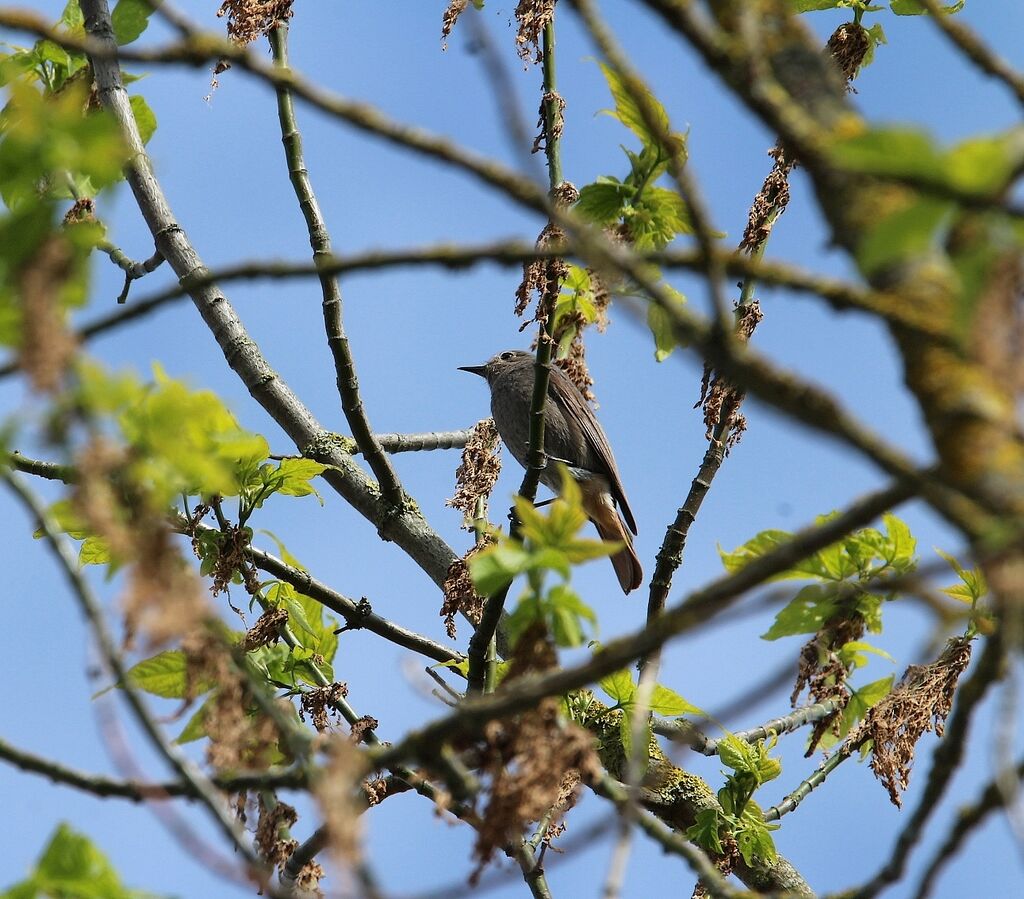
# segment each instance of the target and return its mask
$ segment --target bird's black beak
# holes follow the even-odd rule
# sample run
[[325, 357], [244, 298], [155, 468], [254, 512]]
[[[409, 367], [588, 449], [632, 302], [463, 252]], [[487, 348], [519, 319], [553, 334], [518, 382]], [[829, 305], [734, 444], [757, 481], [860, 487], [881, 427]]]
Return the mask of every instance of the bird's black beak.
[[482, 377], [486, 377], [486, 366], [482, 365], [478, 365], [476, 366], [472, 366], [458, 367], [459, 370], [475, 374]]

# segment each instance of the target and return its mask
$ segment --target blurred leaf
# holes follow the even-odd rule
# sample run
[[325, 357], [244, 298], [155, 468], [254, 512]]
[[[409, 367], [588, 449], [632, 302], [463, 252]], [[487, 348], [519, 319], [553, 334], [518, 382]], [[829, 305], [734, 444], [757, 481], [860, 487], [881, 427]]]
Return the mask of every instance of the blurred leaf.
[[131, 109], [143, 144], [147, 144], [157, 129], [157, 123], [155, 115], [144, 98], [138, 95], [133, 95], [129, 100]]
[[28, 878], [4, 892], [5, 899], [35, 899], [39, 897], [58, 897], [62, 899], [156, 899], [155, 895], [125, 887], [108, 859], [87, 837], [73, 830], [66, 823], [60, 823]]
[[116, 42], [120, 47], [131, 43], [137, 39], [147, 27], [149, 17], [153, 14], [154, 7], [149, 0], [119, 0], [111, 13], [111, 22]]
[[[928, 10], [917, 0], [890, 0], [890, 8], [893, 13], [900, 16], [914, 16], [927, 14]], [[950, 5], [939, 7], [944, 14], [952, 14], [958, 12], [963, 8], [965, 0], [956, 0], [958, 1]]]
[[937, 248], [941, 227], [948, 222], [954, 207], [951, 202], [931, 197], [925, 197], [900, 210], [882, 218], [865, 236], [857, 248], [856, 255], [859, 266], [865, 275], [870, 275], [885, 267], [907, 259], [923, 255]]
[[90, 86], [82, 79], [68, 84], [58, 93], [46, 97], [28, 83], [17, 81], [9, 83], [10, 100], [4, 108], [0, 122], [0, 194], [8, 208], [13, 209], [26, 202], [38, 202], [40, 198], [57, 199], [73, 198], [66, 182], [69, 174], [84, 184], [86, 178], [97, 190], [122, 179], [122, 168], [128, 153], [115, 121], [105, 110], [97, 109], [85, 113]]
[[476, 589], [482, 596], [490, 596], [510, 583], [516, 576], [524, 571], [530, 560], [530, 556], [519, 542], [506, 539], [472, 556], [469, 561], [470, 574]]
[[[655, 346], [655, 360], [660, 363], [666, 359], [680, 344], [676, 337], [672, 318], [670, 314], [658, 304], [648, 301], [647, 306], [647, 323], [654, 338]], [[662, 285], [670, 297], [679, 307], [683, 305], [686, 300], [682, 293], [667, 285]]]

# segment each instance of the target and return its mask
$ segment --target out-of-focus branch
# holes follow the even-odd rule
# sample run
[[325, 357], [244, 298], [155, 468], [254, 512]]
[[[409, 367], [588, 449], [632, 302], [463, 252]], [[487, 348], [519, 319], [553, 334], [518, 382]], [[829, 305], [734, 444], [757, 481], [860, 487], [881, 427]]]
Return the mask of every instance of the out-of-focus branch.
[[843, 512], [827, 521], [797, 532], [790, 540], [752, 561], [740, 570], [722, 577], [693, 593], [653, 622], [632, 634], [610, 641], [583, 664], [544, 674], [525, 675], [495, 694], [468, 699], [454, 712], [411, 733], [399, 743], [371, 754], [375, 765], [387, 765], [399, 758], [416, 757], [421, 751], [462, 735], [476, 732], [489, 721], [524, 710], [546, 696], [563, 694], [591, 683], [626, 666], [644, 654], [661, 647], [671, 639], [708, 620], [734, 603], [746, 592], [816, 551], [830, 545], [856, 528], [863, 526], [885, 511], [914, 495], [911, 487], [897, 483], [860, 499]]
[[946, 38], [985, 74], [1002, 82], [1014, 95], [1019, 103], [1024, 107], [1024, 76], [988, 46], [984, 42], [975, 32], [957, 18], [944, 12], [937, 0], [919, 0], [929, 13], [929, 17]]
[[66, 545], [58, 527], [40, 500], [12, 473], [0, 468], [0, 478], [35, 519], [92, 631], [105, 663], [116, 681], [120, 684], [129, 706], [154, 749], [167, 763], [189, 790], [207, 809], [217, 826], [240, 855], [252, 873], [264, 880], [270, 875], [261, 858], [256, 854], [244, 833], [237, 825], [216, 787], [201, 771], [167, 741], [131, 682], [115, 641], [105, 622], [101, 605], [82, 575], [73, 554]]
[[[123, 798], [134, 802], [155, 801], [179, 798], [196, 799], [200, 797], [190, 782], [179, 780], [148, 782], [111, 778], [104, 775], [84, 772], [65, 766], [58, 762], [18, 749], [0, 738], [0, 758], [21, 770], [41, 775], [53, 782], [74, 788], [101, 798]], [[305, 773], [294, 768], [274, 771], [243, 773], [230, 776], [216, 776], [210, 780], [219, 789], [230, 792], [252, 789], [271, 788], [300, 789], [307, 785]]]

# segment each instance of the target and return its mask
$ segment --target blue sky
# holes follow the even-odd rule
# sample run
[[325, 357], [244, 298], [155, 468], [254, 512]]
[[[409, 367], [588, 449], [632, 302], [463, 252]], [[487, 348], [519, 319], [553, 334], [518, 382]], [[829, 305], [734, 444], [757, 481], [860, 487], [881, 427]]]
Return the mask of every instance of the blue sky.
[[[246, 260], [306, 259], [309, 245], [284, 167], [273, 93], [230, 70], [208, 100], [210, 72], [158, 69], [136, 86], [155, 110], [160, 127], [148, 149], [175, 214], [210, 268]], [[378, 432], [463, 428], [489, 413], [483, 384], [455, 369], [529, 342], [511, 313], [518, 272], [489, 265], [458, 273], [405, 269], [343, 280], [346, 321], [371, 422]], [[514, 165], [521, 159], [507, 141], [483, 68], [460, 26], [442, 51], [439, 26], [443, 3], [297, 4], [291, 39], [292, 64], [315, 81]], [[535, 236], [541, 223], [466, 177], [356, 132], [299, 105], [308, 166], [337, 251]], [[84, 769], [112, 772], [91, 700], [95, 656], [75, 607], [19, 510], [0, 496], [0, 522], [10, 559], [6, 605], [9, 670], [2, 735], [15, 745]], [[659, 366], [645, 327], [619, 307], [607, 332], [587, 342], [601, 411], [639, 525], [638, 552], [647, 569], [706, 449], [696, 399], [701, 366], [680, 352]], [[721, 572], [716, 547], [733, 548], [766, 527], [793, 529], [885, 482], [882, 475], [852, 453], [751, 401], [746, 436], [728, 458], [693, 528], [673, 599]], [[749, 204], [770, 165], [771, 134], [750, 119], [681, 42], [666, 34], [636, 2], [603, 3], [618, 37], [663, 101], [677, 129], [689, 128], [690, 169], [709, 203], [715, 227], [738, 241]], [[772, 358], [830, 389], [879, 432], [921, 462], [930, 458], [927, 439], [883, 328], [859, 316], [834, 314], [812, 299], [766, 290], [756, 345]], [[216, 879], [171, 840], [150, 811], [115, 800], [102, 801], [0, 766], [0, 794], [8, 797], [0, 887], [20, 878], [60, 819], [92, 836], [131, 886], [183, 897], [252, 895]], [[857, 82], [854, 101], [873, 122], [916, 122], [946, 142], [1015, 125], [1021, 115], [1005, 93], [952, 54], [929, 22], [879, 13], [889, 40]], [[399, 550], [378, 540], [372, 527], [326, 489], [323, 509], [314, 500], [274, 499], [253, 524], [273, 530], [316, 576], [414, 629], [443, 640], [437, 590]], [[776, 843], [817, 889], [837, 889], [860, 881], [877, 869], [908, 813], [895, 810], [866, 766], [850, 762], [782, 824]], [[273, 366], [328, 428], [344, 432], [314, 281], [229, 284], [227, 294]], [[292, 451], [227, 366], [191, 304], [181, 302], [88, 348], [109, 364], [147, 372], [153, 362], [225, 397], [244, 425], [265, 434], [276, 452]], [[369, 857], [388, 895], [405, 895], [463, 880], [471, 867], [469, 829], [441, 822], [423, 799], [410, 794], [390, 800], [367, 816]], [[764, 611], [674, 642], [666, 652], [662, 680], [697, 704], [714, 709], [796, 657], [800, 640], [761, 641], [772, 614]], [[565, 176], [580, 186], [603, 174], [623, 174], [625, 129], [597, 111], [612, 105], [591, 48], [567, 8], [558, 24], [559, 84], [567, 105], [563, 147]], [[356, 709], [379, 718], [384, 740], [440, 714], [417, 660], [358, 631], [343, 635], [336, 666]], [[942, 879], [937, 895], [1007, 895], [1020, 880], [1020, 857], [998, 815], [971, 839], [967, 853]], [[846, 258], [829, 248], [806, 183], [797, 171], [791, 205], [773, 235], [767, 255], [838, 275], [850, 273]], [[457, 452], [397, 456], [397, 469], [429, 520], [459, 552], [470, 544], [444, 500], [452, 494]], [[975, 723], [967, 762], [912, 865], [909, 884], [960, 806], [991, 777], [993, 713], [988, 707]], [[646, 611], [643, 590], [623, 599], [605, 561], [582, 568], [574, 582], [600, 615], [602, 639], [638, 627]], [[897, 603], [887, 609], [882, 645], [898, 662], [873, 661], [860, 682], [903, 671], [929, 634], [929, 623], [913, 606]], [[611, 846], [606, 837], [549, 862], [555, 896], [597, 896]], [[961, 16], [1018, 67], [1024, 10], [1018, 0], [973, 0]], [[625, 896], [640, 897], [693, 885], [689, 872], [638, 837]], [[528, 123], [535, 119], [541, 72], [523, 69], [512, 50], [512, 2], [488, 2], [483, 17], [504, 54]], [[99, 209], [113, 240], [135, 259], [153, 251], [131, 196], [123, 187]], [[903, 507], [925, 561], [935, 560], [932, 547], [959, 550], [955, 536], [918, 503]], [[765, 790], [764, 805], [776, 802], [813, 769], [798, 736], [782, 740], [783, 777]], [[82, 320], [110, 309], [121, 286], [120, 273], [100, 258], [95, 265], [93, 299]], [[500, 520], [522, 473], [507, 456], [491, 516]], [[732, 723], [741, 728], [785, 712], [787, 688]], [[925, 737], [906, 803], [915, 807], [935, 738]], [[605, 809], [588, 795], [570, 824], [569, 840]], [[3, 409], [29, 408], [22, 384], [1, 382]], [[178, 5], [208, 27], [222, 27], [209, 2]], [[683, 276], [675, 282], [697, 309], [706, 309], [705, 289]], [[819, 12], [807, 18], [823, 38], [845, 17]], [[166, 267], [134, 287], [135, 298], [171, 282]], [[717, 763], [686, 759], [717, 784]], [[490, 895], [524, 895], [516, 877]], [[32, 6], [56, 17], [63, 3], [38, 0]], [[201, 815], [188, 811], [188, 820], [217, 842]], [[165, 773], [141, 752], [153, 777]], [[112, 603], [117, 585], [100, 586]]]

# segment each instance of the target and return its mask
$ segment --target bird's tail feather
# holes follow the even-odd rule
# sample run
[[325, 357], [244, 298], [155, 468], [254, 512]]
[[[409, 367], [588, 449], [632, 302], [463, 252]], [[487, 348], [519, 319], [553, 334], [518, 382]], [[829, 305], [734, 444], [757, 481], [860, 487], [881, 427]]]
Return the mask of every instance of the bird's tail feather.
[[610, 557], [615, 572], [623, 592], [627, 594], [641, 585], [643, 581], [643, 570], [639, 559], [633, 547], [631, 536], [621, 519], [608, 494], [604, 494], [604, 501], [584, 502], [584, 507], [594, 524], [602, 540], [623, 543], [623, 547]]

